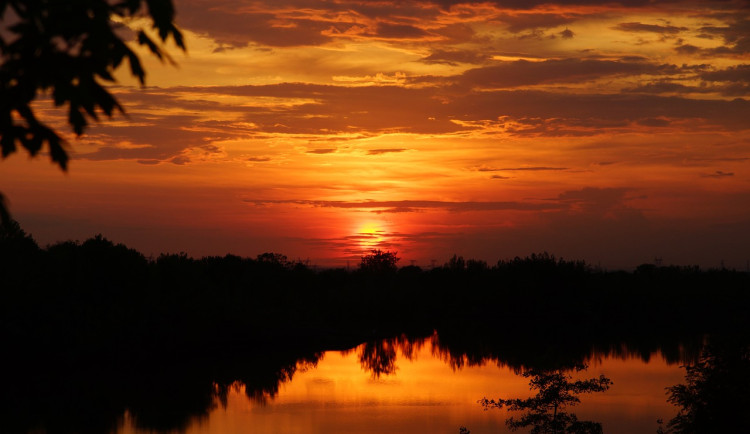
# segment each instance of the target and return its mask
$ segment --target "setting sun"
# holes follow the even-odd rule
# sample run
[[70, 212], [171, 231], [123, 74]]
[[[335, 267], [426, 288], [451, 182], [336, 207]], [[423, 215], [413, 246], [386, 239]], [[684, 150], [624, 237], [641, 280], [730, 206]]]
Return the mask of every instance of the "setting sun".
[[360, 246], [365, 254], [366, 253], [371, 250], [379, 249], [383, 248], [382, 244], [385, 239], [385, 232], [379, 223], [368, 222], [361, 225], [357, 233], [360, 241]]

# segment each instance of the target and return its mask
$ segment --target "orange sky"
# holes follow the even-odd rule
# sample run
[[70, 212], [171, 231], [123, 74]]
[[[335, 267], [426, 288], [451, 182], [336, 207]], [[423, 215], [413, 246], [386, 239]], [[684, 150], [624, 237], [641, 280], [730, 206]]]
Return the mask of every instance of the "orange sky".
[[[750, 21], [748, 1], [492, 1], [476, 3], [458, 1], [242, 0], [175, 0], [178, 23], [186, 35], [187, 55], [169, 46], [178, 67], [164, 66], [144, 53], [148, 87], [141, 88], [121, 70], [118, 85], [112, 88], [129, 113], [92, 127], [80, 140], [70, 136], [70, 173], [63, 174], [43, 158], [31, 160], [19, 152], [0, 163], [0, 185], [17, 220], [43, 244], [66, 239], [83, 239], [99, 233], [149, 254], [184, 251], [195, 256], [231, 253], [250, 256], [271, 250], [322, 265], [353, 263], [369, 248], [396, 250], [406, 264], [442, 263], [454, 253], [490, 261], [541, 251], [608, 267], [629, 267], [661, 257], [667, 263], [745, 268], [750, 255]], [[63, 116], [43, 101], [37, 105], [51, 123]]]

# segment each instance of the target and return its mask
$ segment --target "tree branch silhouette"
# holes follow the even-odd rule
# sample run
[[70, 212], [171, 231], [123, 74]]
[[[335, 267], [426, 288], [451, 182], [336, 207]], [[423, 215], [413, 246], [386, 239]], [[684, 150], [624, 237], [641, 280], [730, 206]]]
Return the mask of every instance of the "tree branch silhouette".
[[[82, 135], [91, 120], [98, 121], [100, 112], [111, 118], [116, 110], [124, 114], [124, 109], [103, 84], [116, 82], [112, 73], [127, 59], [131, 74], [144, 84], [146, 73], [137, 54], [126, 44], [127, 24], [137, 19], [147, 19], [161, 42], [165, 42], [171, 37], [177, 47], [185, 50], [183, 36], [174, 23], [175, 11], [171, 0], [69, 0], [0, 0], [0, 148], [3, 159], [17, 151], [19, 146], [27, 150], [32, 157], [38, 155], [45, 146], [52, 162], [66, 171], [69, 158], [65, 141], [56, 130], [39, 120], [31, 104], [41, 95], [50, 95], [55, 106], [67, 109], [67, 122], [77, 136]], [[151, 53], [161, 60], [172, 61], [168, 54], [144, 29], [136, 30], [135, 42], [148, 48]], [[9, 221], [7, 204], [0, 197], [0, 220], [5, 223]]]
[[[603, 431], [600, 423], [588, 421], [579, 421], [575, 413], [568, 413], [564, 411], [567, 407], [577, 405], [580, 401], [577, 395], [583, 393], [602, 392], [608, 390], [612, 383], [610, 379], [602, 375], [593, 379], [572, 381], [572, 377], [561, 370], [550, 371], [532, 369], [521, 374], [530, 380], [529, 385], [532, 390], [538, 390], [537, 395], [527, 399], [491, 399], [483, 398], [479, 402], [485, 409], [506, 407], [510, 411], [526, 411], [519, 417], [509, 417], [506, 421], [506, 425], [513, 431], [523, 428], [532, 427], [531, 434], [599, 434]], [[578, 372], [586, 369], [587, 365], [577, 365], [574, 370]]]

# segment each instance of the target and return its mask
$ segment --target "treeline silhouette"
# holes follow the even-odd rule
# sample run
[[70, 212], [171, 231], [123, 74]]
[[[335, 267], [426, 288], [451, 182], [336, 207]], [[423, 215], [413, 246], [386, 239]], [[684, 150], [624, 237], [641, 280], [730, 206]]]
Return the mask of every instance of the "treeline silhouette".
[[366, 254], [359, 269], [315, 269], [272, 252], [248, 259], [233, 255], [194, 259], [184, 254], [163, 254], [154, 259], [98, 235], [83, 242], [62, 242], [42, 248], [14, 222], [0, 230], [0, 329], [6, 364], [0, 410], [4, 432], [28, 432], [35, 429], [64, 433], [112, 431], [127, 412], [139, 427], [164, 431], [183, 428], [196, 418], [205, 417], [213, 406], [224, 401], [231, 386], [242, 384], [248, 397], [261, 402], [276, 395], [280, 384], [292, 378], [300, 363], [315, 365], [324, 351], [350, 349], [364, 343], [359, 361], [374, 374], [388, 374], [395, 363], [394, 343], [415, 342], [430, 335], [443, 358], [455, 366], [493, 362], [518, 368], [555, 369], [580, 363], [594, 353], [648, 357], [658, 349], [672, 362], [682, 362], [699, 354], [703, 335], [747, 330], [750, 306], [750, 275], [737, 271], [643, 265], [633, 272], [597, 270], [580, 261], [565, 261], [546, 253], [489, 264], [455, 256], [445, 265], [426, 270], [413, 266], [397, 268], [398, 257], [389, 251]]

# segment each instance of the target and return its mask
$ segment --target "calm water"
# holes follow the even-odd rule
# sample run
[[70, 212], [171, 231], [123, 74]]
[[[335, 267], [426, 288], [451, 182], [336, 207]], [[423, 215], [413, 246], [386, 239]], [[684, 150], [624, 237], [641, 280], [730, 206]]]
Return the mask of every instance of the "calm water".
[[[476, 401], [482, 398], [522, 398], [532, 396], [527, 380], [511, 368], [491, 359], [472, 364], [438, 349], [430, 338], [416, 343], [392, 343], [373, 354], [372, 349], [362, 346], [346, 352], [327, 351], [314, 363], [299, 363], [290, 380], [281, 381], [277, 392], [248, 398], [244, 385], [236, 382], [226, 395], [223, 403], [217, 397], [206, 415], [192, 417], [184, 433], [196, 433], [458, 433], [461, 426], [466, 426], [473, 434], [511, 432], [505, 427], [506, 410], [484, 410]], [[605, 433], [652, 433], [656, 431], [658, 417], [667, 420], [676, 414], [676, 408], [667, 402], [665, 388], [683, 382], [685, 371], [676, 363], [668, 364], [658, 351], [648, 356], [594, 356], [587, 359], [588, 370], [575, 374], [574, 378], [589, 378], [604, 375], [614, 383], [607, 392], [580, 395], [582, 403], [569, 409], [581, 419], [601, 422]], [[127, 415], [117, 432], [121, 434], [142, 434], [150, 431], [136, 428], [133, 418]]]

